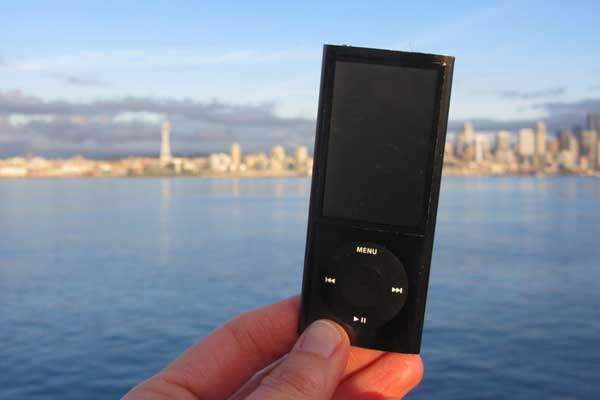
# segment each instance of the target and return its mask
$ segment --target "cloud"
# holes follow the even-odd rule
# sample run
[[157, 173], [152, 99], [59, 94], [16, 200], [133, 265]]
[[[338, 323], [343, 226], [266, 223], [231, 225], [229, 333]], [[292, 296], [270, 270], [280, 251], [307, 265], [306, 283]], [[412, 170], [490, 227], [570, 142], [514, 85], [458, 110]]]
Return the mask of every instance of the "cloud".
[[108, 69], [113, 68], [126, 69], [130, 68], [139, 69], [141, 65], [146, 68], [169, 67], [192, 67], [204, 65], [235, 64], [268, 63], [274, 62], [311, 61], [319, 60], [321, 56], [321, 49], [311, 48], [293, 48], [284, 50], [244, 49], [219, 51], [208, 49], [197, 50], [193, 49], [138, 49], [99, 51], [89, 51], [42, 57], [22, 58], [11, 59], [3, 68], [8, 68], [20, 71], [52, 71], [86, 69], [90, 68], [99, 69]]
[[66, 83], [70, 85], [81, 86], [105, 86], [106, 82], [97, 79], [89, 78], [85, 78], [74, 76], [67, 76], [62, 80]]
[[[554, 132], [562, 129], [580, 127], [586, 127], [586, 118], [589, 113], [596, 113], [600, 114], [600, 98], [591, 98], [573, 102], [544, 102], [534, 105], [534, 108], [540, 111], [545, 117], [526, 119], [498, 120], [492, 119], [479, 119], [467, 120], [474, 124], [476, 130], [489, 131], [495, 132], [501, 130], [516, 131], [524, 127], [533, 127], [537, 119], [544, 120], [549, 131]], [[459, 131], [466, 120], [451, 120], [449, 123], [449, 131]]]
[[550, 116], [549, 119], [555, 125], [565, 127], [586, 127], [586, 118], [589, 113], [595, 113], [600, 114], [600, 98], [590, 98], [574, 102], [549, 102], [541, 104], [537, 106], [545, 111]]
[[188, 120], [236, 125], [250, 125], [254, 124], [276, 126], [282, 126], [292, 122], [300, 122], [306, 120], [301, 118], [282, 118], [274, 115], [274, 104], [270, 103], [255, 105], [242, 105], [225, 103], [215, 100], [208, 102], [203, 102], [187, 99], [180, 100], [170, 99], [159, 99], [147, 97], [128, 97], [110, 100], [100, 100], [84, 103], [64, 101], [60, 100], [46, 101], [34, 96], [25, 95], [20, 90], [0, 92], [0, 115], [62, 115], [113, 116], [127, 112], [147, 112], [180, 117]]
[[216, 100], [205, 102], [190, 100], [160, 99], [140, 97], [128, 97], [110, 100], [98, 100], [85, 103], [57, 100], [50, 101], [15, 90], [0, 92], [0, 119], [7, 119], [10, 123], [0, 128], [0, 158], [29, 152], [45, 156], [58, 157], [80, 154], [92, 157], [106, 157], [132, 155], [157, 155], [160, 143], [160, 122], [168, 118], [172, 125], [172, 143], [175, 154], [188, 155], [204, 153], [211, 151], [227, 151], [232, 141], [239, 141], [246, 150], [266, 150], [279, 143], [287, 146], [310, 145], [314, 136], [314, 121], [310, 119], [280, 117], [274, 113], [274, 104], [243, 105], [226, 103]]
[[[168, 118], [172, 126], [172, 145], [174, 153], [180, 155], [191, 155], [217, 151], [227, 151], [232, 141], [240, 141], [244, 151], [267, 151], [277, 143], [289, 147], [304, 145], [313, 146], [315, 121], [309, 118], [286, 118], [275, 114], [273, 103], [257, 104], [232, 104], [217, 100], [203, 102], [194, 100], [144, 97], [130, 97], [84, 102], [49, 100], [14, 90], [0, 92], [0, 158], [28, 153], [52, 157], [65, 157], [79, 154], [90, 157], [109, 157], [133, 155], [157, 155], [160, 144], [160, 122]], [[600, 113], [600, 98], [591, 98], [575, 102], [541, 102], [534, 106], [544, 118], [550, 132], [576, 126], [585, 126], [586, 115], [590, 112]], [[517, 130], [524, 127], [532, 127], [535, 122], [534, 118], [513, 120], [480, 119], [470, 120], [478, 131]], [[449, 132], [457, 132], [465, 121], [450, 119]]]
[[559, 96], [566, 93], [567, 89], [563, 87], [557, 87], [548, 89], [533, 91], [506, 90], [499, 90], [491, 92], [500, 97], [513, 100], [529, 100], [540, 99]]

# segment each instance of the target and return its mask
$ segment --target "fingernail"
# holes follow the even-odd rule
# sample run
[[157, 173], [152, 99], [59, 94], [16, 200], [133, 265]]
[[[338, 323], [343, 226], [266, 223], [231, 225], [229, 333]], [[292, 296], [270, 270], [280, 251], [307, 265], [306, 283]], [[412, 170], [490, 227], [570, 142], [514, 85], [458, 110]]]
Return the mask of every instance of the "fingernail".
[[313, 353], [325, 358], [330, 357], [341, 343], [342, 337], [340, 333], [332, 323], [324, 320], [318, 320], [313, 323], [306, 329], [300, 346], [300, 350], [306, 352]]

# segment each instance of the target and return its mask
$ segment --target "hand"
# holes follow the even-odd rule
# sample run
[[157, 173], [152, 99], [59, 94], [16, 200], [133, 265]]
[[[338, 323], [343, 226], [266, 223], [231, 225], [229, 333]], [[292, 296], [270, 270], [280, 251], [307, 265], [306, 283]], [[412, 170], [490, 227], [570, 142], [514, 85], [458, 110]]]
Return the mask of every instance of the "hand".
[[298, 340], [296, 333], [299, 309], [299, 297], [294, 297], [242, 315], [230, 321], [193, 346], [161, 372], [135, 387], [125, 396], [123, 400], [164, 400], [277, 399], [300, 400], [352, 399], [379, 400], [402, 397], [419, 383], [424, 372], [420, 356], [389, 353], [352, 347], [344, 330], [334, 322], [325, 320], [316, 321], [308, 327]]

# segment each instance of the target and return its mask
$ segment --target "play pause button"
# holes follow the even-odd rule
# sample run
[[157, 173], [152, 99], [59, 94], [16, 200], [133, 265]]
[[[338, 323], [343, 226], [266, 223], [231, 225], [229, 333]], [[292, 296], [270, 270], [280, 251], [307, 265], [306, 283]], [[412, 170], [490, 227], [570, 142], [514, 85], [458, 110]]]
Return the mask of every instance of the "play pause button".
[[362, 324], [366, 324], [367, 322], [367, 318], [365, 317], [361, 317], [353, 316], [353, 322], [358, 322]]

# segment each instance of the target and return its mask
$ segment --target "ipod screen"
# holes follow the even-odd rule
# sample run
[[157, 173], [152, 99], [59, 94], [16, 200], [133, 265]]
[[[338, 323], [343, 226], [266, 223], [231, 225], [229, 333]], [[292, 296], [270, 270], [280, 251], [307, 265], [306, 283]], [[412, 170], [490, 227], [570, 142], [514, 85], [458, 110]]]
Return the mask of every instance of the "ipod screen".
[[439, 79], [437, 70], [344, 61], [337, 61], [335, 65], [326, 167], [323, 206], [323, 215], [359, 221], [417, 228], [423, 225], [425, 202], [429, 195], [428, 178], [431, 149], [435, 135], [434, 128], [435, 106]]

